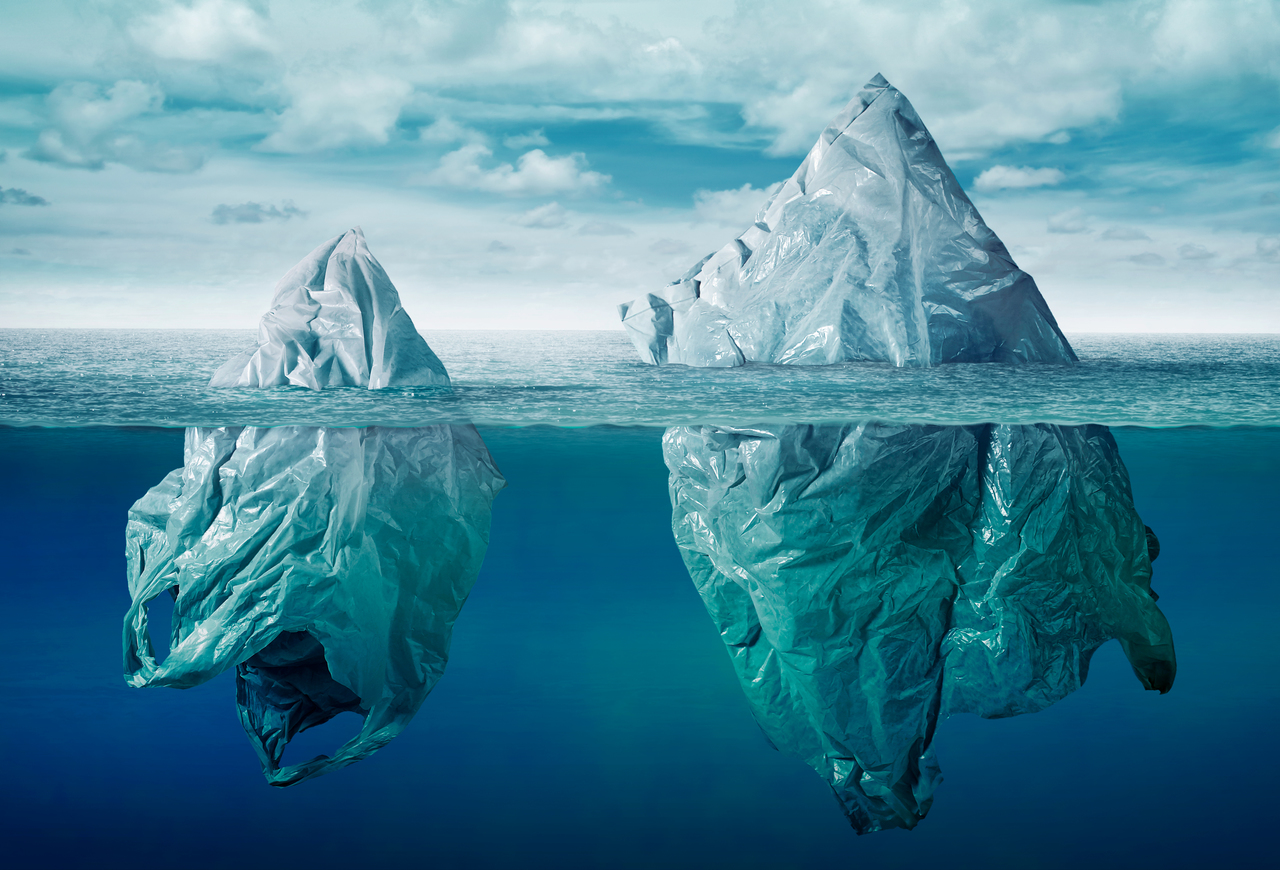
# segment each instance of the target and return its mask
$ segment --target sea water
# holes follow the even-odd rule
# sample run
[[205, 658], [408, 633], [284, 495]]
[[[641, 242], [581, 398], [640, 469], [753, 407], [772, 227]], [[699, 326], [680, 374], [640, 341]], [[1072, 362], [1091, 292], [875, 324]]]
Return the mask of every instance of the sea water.
[[[425, 333], [452, 375], [455, 390], [205, 390], [215, 366], [252, 341], [252, 332], [0, 331], [0, 688], [6, 701], [0, 731], [7, 753], [0, 841], [5, 866], [164, 867], [522, 866], [527, 867], [1135, 867], [1272, 866], [1278, 764], [1268, 747], [1280, 714], [1277, 535], [1280, 518], [1280, 336], [1071, 336], [1080, 366], [950, 366], [918, 371], [865, 364], [812, 368], [755, 366], [724, 371], [640, 367], [622, 333]], [[1153, 583], [1177, 642], [1179, 674], [1169, 695], [1143, 692], [1114, 642], [1098, 650], [1084, 688], [1044, 712], [995, 721], [960, 715], [942, 723], [935, 746], [945, 779], [919, 828], [855, 838], [825, 784], [801, 762], [774, 752], [757, 729], [720, 641], [673, 543], [661, 427], [693, 423], [826, 422], [863, 419], [919, 423], [1042, 422], [1113, 425], [1141, 516], [1162, 540]], [[351, 767], [289, 789], [268, 788], [236, 716], [231, 674], [189, 691], [127, 689], [121, 676], [125, 511], [182, 460], [183, 425], [418, 425], [474, 419], [510, 485], [495, 500], [489, 555], [455, 630], [448, 670], [407, 730], [379, 753]], [[333, 750], [356, 730], [355, 714], [345, 714], [289, 744], [286, 762]]]

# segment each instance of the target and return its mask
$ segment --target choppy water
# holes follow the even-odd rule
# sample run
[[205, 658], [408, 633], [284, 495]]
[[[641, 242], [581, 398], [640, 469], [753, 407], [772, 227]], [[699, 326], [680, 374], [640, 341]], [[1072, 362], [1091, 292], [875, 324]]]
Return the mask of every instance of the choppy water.
[[1151, 427], [1280, 425], [1280, 335], [1071, 335], [1081, 363], [1073, 366], [948, 365], [929, 369], [903, 369], [873, 362], [814, 367], [753, 365], [735, 370], [642, 366], [623, 332], [432, 331], [424, 334], [451, 374], [454, 388], [340, 389], [317, 393], [301, 388], [209, 390], [207, 382], [216, 367], [254, 341], [253, 331], [0, 330], [0, 425], [23, 426], [289, 424], [414, 426], [468, 420], [484, 426], [670, 425], [696, 423], [832, 422], [859, 419], [960, 425], [983, 422], [1129, 425]]

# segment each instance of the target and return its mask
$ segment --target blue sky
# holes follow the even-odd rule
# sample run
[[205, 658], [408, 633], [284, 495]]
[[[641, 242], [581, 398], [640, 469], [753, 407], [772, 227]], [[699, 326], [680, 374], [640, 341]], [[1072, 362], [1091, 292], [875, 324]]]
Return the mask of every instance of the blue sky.
[[1280, 331], [1280, 2], [958, 2], [501, 2], [282, 2], [263, 0], [35, 3], [4, 0], [0, 45], [0, 326], [252, 327], [268, 305], [275, 280], [311, 249], [350, 226], [361, 225], [420, 328], [615, 328], [615, 305], [667, 282], [745, 228], [772, 184], [789, 176], [828, 120], [878, 71], [910, 98], [978, 208], [1040, 287], [1067, 331]]

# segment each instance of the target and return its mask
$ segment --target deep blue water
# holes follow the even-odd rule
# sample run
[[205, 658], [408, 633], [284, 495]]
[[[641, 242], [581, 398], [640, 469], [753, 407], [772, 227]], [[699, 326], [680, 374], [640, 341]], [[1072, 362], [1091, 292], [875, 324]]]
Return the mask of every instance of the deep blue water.
[[[1042, 713], [994, 721], [962, 716], [944, 722], [935, 747], [945, 776], [930, 814], [917, 829], [855, 837], [824, 783], [804, 764], [771, 750], [754, 724], [723, 648], [675, 549], [658, 428], [484, 428], [483, 435], [510, 485], [495, 501], [490, 550], [457, 626], [447, 673], [406, 732], [367, 761], [288, 789], [268, 788], [237, 719], [230, 674], [188, 691], [126, 689], [120, 674], [120, 620], [128, 603], [123, 554], [125, 511], [182, 460], [180, 428], [0, 428], [0, 594], [3, 712], [0, 736], [7, 751], [0, 833], [5, 867], [734, 867], [1273, 867], [1278, 764], [1269, 744], [1280, 716], [1279, 574], [1274, 548], [1280, 517], [1280, 428], [1116, 429], [1139, 511], [1163, 542], [1153, 581], [1176, 638], [1180, 672], [1168, 696], [1142, 691], [1114, 641], [1097, 652], [1086, 687]], [[295, 758], [333, 747], [346, 737], [342, 717], [295, 740]]]

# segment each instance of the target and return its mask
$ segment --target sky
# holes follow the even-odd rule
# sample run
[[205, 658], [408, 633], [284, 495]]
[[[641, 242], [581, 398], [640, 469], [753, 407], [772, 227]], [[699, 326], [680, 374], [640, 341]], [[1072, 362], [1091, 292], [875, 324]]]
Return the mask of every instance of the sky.
[[744, 230], [774, 184], [790, 176], [828, 121], [878, 71], [910, 99], [983, 217], [1038, 284], [1064, 330], [1071, 332], [1280, 332], [1280, 0], [1072, 2], [613, 0], [597, 2], [203, 0], [0, 2], [0, 327], [252, 327], [269, 306], [275, 282], [312, 248], [358, 224], [420, 329], [615, 329], [617, 304], [658, 288]]

